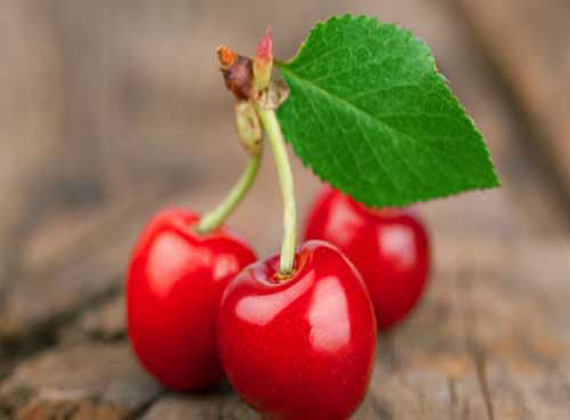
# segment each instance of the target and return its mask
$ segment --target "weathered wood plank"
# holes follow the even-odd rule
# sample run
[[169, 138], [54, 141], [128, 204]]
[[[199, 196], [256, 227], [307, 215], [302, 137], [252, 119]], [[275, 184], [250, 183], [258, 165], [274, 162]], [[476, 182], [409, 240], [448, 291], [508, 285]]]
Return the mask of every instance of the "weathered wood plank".
[[57, 144], [59, 132], [58, 118], [60, 110], [56, 51], [49, 37], [49, 31], [39, 23], [38, 16], [30, 12], [28, 2], [9, 3], [3, 1], [0, 5], [0, 45], [2, 52], [2, 63], [0, 69], [0, 192], [2, 196], [0, 226], [0, 307], [2, 303], [3, 293], [11, 277], [18, 268], [18, 253], [21, 246], [20, 235], [28, 215], [32, 210], [26, 206], [29, 193], [27, 188], [29, 180], [35, 177], [47, 161], [51, 160], [53, 145]]
[[65, 328], [59, 335], [59, 342], [67, 345], [75, 343], [81, 343], [86, 341], [113, 342], [126, 338], [126, 330], [124, 300], [124, 293], [120, 292], [109, 300], [98, 306], [90, 309], [82, 313], [77, 320]]
[[570, 192], [570, 122], [567, 116], [570, 105], [570, 53], [570, 29], [567, 23], [567, 18], [570, 14], [570, 4], [564, 0], [552, 0], [547, 3], [538, 2], [531, 0], [461, 0], [461, 4], [465, 10], [465, 18], [470, 22], [483, 46], [497, 66], [535, 132], [536, 146], [545, 149], [558, 174], [563, 181], [568, 195]]
[[35, 358], [19, 365], [11, 377], [0, 386], [0, 402], [4, 407], [8, 407], [17, 418], [26, 419], [30, 418], [37, 419], [67, 418], [78, 419], [86, 418], [99, 419], [123, 419], [136, 413], [152, 402], [162, 391], [140, 368], [133, 357], [127, 344], [117, 345], [93, 345], [51, 350], [42, 353]]
[[185, 396], [168, 394], [163, 397], [149, 409], [147, 413], [143, 416], [142, 420], [191, 420], [214, 419], [249, 420], [255, 420], [259, 418], [254, 411], [239, 402], [239, 397], [227, 390], [204, 395], [197, 395]]
[[[210, 394], [185, 396], [170, 394], [166, 394], [149, 409], [141, 419], [146, 420], [208, 420], [212, 419], [235, 420], [258, 420], [262, 417], [240, 401], [238, 396], [227, 389], [222, 390]], [[351, 420], [387, 420], [391, 418], [389, 414], [381, 412], [382, 408], [378, 408], [370, 394]]]

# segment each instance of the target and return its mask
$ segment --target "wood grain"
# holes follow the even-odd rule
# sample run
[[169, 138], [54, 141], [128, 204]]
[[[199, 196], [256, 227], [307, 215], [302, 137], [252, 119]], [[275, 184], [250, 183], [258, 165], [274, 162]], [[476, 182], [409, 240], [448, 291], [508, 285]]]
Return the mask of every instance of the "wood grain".
[[570, 4], [563, 0], [553, 0], [545, 4], [531, 0], [461, 0], [467, 20], [471, 23], [481, 43], [498, 68], [513, 94], [519, 107], [523, 110], [535, 133], [534, 138], [536, 145], [544, 149], [550, 161], [554, 166], [566, 189], [566, 194], [570, 195], [570, 123], [567, 110], [570, 106], [570, 31], [566, 19], [570, 14]]

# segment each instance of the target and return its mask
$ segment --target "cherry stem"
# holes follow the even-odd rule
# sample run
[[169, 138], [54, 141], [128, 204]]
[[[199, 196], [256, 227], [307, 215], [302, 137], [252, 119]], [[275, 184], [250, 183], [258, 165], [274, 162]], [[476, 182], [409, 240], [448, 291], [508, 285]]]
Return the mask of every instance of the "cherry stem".
[[247, 166], [242, 175], [223, 201], [215, 208], [202, 216], [196, 228], [196, 232], [200, 234], [206, 234], [216, 229], [228, 218], [245, 196], [255, 181], [261, 161], [262, 153], [256, 155], [251, 157]]
[[259, 116], [272, 148], [275, 161], [278, 173], [284, 206], [284, 231], [280, 259], [280, 274], [285, 276], [292, 273], [294, 264], [296, 245], [296, 209], [293, 178], [290, 164], [282, 132], [274, 110], [265, 108], [256, 102], [256, 110]]

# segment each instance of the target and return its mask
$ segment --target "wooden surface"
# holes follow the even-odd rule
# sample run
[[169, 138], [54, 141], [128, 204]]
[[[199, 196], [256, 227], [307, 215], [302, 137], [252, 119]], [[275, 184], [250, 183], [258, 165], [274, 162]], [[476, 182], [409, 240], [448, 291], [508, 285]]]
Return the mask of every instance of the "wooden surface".
[[[312, 23], [342, 9], [324, 0], [309, 2], [140, 1], [85, 0], [74, 2], [55, 0], [0, 1], [0, 43], [4, 55], [0, 73], [0, 210], [0, 419], [256, 419], [256, 415], [224, 383], [207, 395], [179, 395], [166, 392], [140, 369], [129, 349], [124, 326], [122, 285], [127, 259], [138, 230], [155, 210], [170, 205], [185, 205], [201, 211], [216, 203], [246, 162], [233, 135], [231, 100], [224, 90], [215, 64], [215, 47], [221, 42], [252, 50], [267, 21], [273, 25], [278, 57], [290, 57]], [[369, 393], [354, 419], [570, 419], [570, 199], [570, 161], [567, 114], [570, 83], [570, 30], [565, 21], [569, 9], [566, 0], [549, 0], [547, 7], [531, 1], [388, 0], [353, 4], [352, 9], [409, 26], [432, 46], [442, 70], [486, 137], [504, 185], [500, 189], [424, 204], [419, 207], [432, 234], [435, 267], [427, 296], [405, 326], [379, 340], [378, 359]], [[258, 185], [230, 222], [235, 230], [254, 243], [261, 256], [273, 253], [279, 244], [281, 209], [273, 165], [268, 155]], [[304, 214], [320, 184], [294, 160], [300, 214]]]
[[466, 16], [476, 31], [478, 40], [486, 51], [492, 58], [498, 68], [500, 76], [508, 80], [511, 93], [521, 109], [528, 117], [529, 126], [545, 147], [545, 153], [556, 168], [556, 174], [567, 190], [570, 190], [570, 120], [567, 115], [570, 104], [570, 47], [567, 20], [570, 15], [570, 3], [562, 1], [549, 2], [547, 6], [539, 2], [527, 0], [461, 0]]

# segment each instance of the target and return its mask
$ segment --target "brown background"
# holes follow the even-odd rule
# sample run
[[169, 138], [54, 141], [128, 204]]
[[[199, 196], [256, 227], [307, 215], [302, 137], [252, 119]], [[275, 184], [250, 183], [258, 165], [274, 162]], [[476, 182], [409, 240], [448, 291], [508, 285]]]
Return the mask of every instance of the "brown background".
[[[314, 22], [340, 12], [365, 13], [406, 25], [431, 45], [440, 67], [486, 137], [504, 186], [499, 189], [420, 205], [433, 237], [435, 270], [427, 297], [411, 320], [395, 333], [380, 339], [378, 363], [369, 395], [358, 414], [357, 419], [570, 419], [570, 117], [570, 3], [564, 0], [500, 0], [268, 1], [0, 0], [0, 418], [47, 419], [165, 419], [256, 418], [226, 387], [206, 396], [178, 396], [164, 392], [136, 366], [126, 343], [122, 311], [122, 281], [128, 255], [137, 231], [154, 211], [169, 204], [185, 205], [202, 212], [216, 204], [247, 162], [234, 137], [230, 95], [223, 89], [214, 52], [220, 42], [250, 54], [268, 22], [273, 26], [277, 57], [290, 58]], [[277, 250], [281, 228], [281, 205], [272, 161], [268, 153], [258, 184], [230, 222], [264, 256]], [[300, 215], [304, 214], [320, 183], [294, 160]]]

